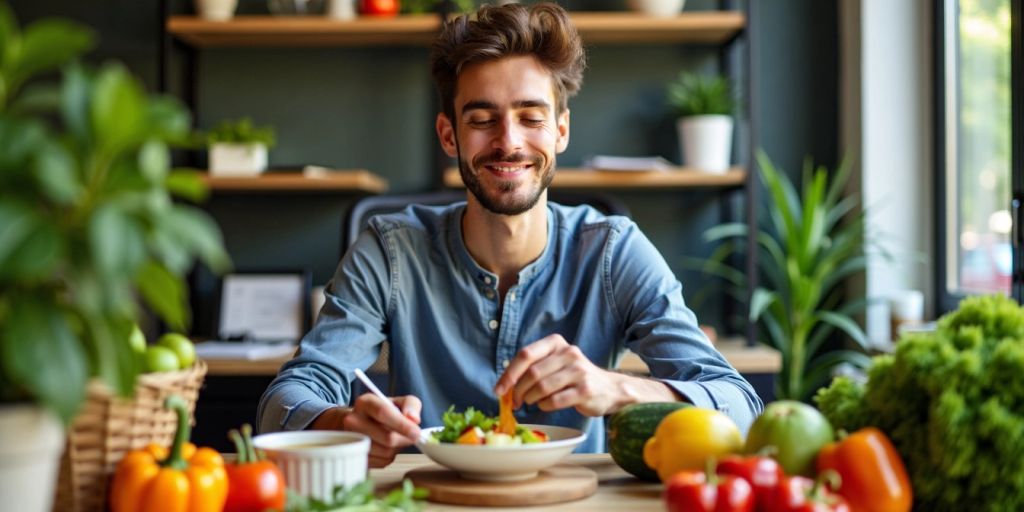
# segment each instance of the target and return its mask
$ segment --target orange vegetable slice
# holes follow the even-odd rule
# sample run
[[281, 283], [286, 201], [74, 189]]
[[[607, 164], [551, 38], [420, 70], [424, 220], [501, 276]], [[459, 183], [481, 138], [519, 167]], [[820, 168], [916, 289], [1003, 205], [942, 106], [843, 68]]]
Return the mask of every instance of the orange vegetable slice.
[[514, 437], [518, 424], [514, 416], [512, 407], [513, 399], [513, 389], [509, 389], [505, 394], [500, 397], [499, 402], [499, 419], [497, 431]]

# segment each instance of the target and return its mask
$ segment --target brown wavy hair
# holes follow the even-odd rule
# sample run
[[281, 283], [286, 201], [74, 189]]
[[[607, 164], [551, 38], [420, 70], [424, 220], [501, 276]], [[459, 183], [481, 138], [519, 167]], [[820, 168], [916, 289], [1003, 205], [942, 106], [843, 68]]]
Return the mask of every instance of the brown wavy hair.
[[475, 15], [463, 14], [447, 21], [432, 46], [431, 59], [432, 73], [445, 114], [454, 121], [454, 101], [458, 76], [467, 65], [514, 56], [533, 55], [552, 75], [555, 89], [556, 115], [567, 110], [568, 98], [576, 94], [580, 88], [585, 66], [585, 55], [580, 38], [566, 11], [560, 5], [544, 2], [528, 7], [515, 3], [499, 6], [483, 5]]

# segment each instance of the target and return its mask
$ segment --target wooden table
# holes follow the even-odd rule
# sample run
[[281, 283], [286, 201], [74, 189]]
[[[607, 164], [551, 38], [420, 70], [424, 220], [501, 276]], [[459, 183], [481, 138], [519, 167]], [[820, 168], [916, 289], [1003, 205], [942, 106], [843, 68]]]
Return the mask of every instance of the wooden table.
[[[662, 485], [655, 483], [644, 482], [630, 475], [617, 466], [607, 453], [601, 454], [571, 454], [562, 463], [581, 465], [593, 470], [597, 473], [599, 482], [597, 492], [588, 498], [576, 501], [545, 506], [528, 507], [523, 510], [568, 512], [579, 511], [623, 511], [636, 512], [665, 510], [661, 500]], [[427, 465], [435, 465], [423, 454], [400, 454], [392, 464], [385, 468], [371, 470], [370, 475], [379, 490], [388, 489], [401, 482], [403, 475], [410, 470]], [[479, 508], [438, 504], [427, 502], [424, 508], [431, 511], [458, 510], [494, 510], [494, 508]]]
[[[761, 345], [749, 346], [742, 340], [732, 339], [719, 341], [715, 346], [736, 370], [742, 374], [777, 373], [781, 367], [781, 357], [778, 351]], [[253, 360], [219, 359], [207, 359], [208, 375], [230, 376], [241, 375], [276, 375], [281, 365], [292, 357], [290, 356], [269, 359]], [[634, 353], [627, 351], [620, 362], [619, 369], [637, 374], [648, 374], [648, 369], [645, 363]]]

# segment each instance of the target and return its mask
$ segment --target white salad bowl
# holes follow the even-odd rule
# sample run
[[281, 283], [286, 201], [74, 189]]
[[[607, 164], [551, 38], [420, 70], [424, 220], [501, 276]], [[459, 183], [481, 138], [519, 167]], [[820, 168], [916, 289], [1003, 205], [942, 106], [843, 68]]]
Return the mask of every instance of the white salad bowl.
[[471, 445], [448, 443], [437, 443], [428, 441], [434, 432], [440, 431], [444, 427], [423, 428], [417, 447], [434, 462], [456, 471], [463, 477], [468, 479], [488, 481], [518, 481], [536, 477], [539, 471], [553, 465], [570, 453], [585, 440], [586, 434], [579, 430], [565, 427], [529, 424], [523, 424], [522, 426], [543, 432], [548, 435], [548, 442], [518, 445]]

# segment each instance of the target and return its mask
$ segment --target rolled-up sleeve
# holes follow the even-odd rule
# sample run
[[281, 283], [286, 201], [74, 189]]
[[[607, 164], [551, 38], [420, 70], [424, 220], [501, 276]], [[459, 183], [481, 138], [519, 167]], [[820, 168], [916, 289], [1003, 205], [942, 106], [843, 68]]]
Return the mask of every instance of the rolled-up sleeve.
[[349, 403], [355, 367], [366, 369], [376, 360], [385, 337], [383, 330], [386, 322], [391, 280], [388, 258], [381, 242], [373, 230], [365, 230], [339, 264], [334, 276], [325, 291], [325, 303], [313, 328], [300, 342], [298, 354], [285, 364], [262, 396], [258, 411], [259, 432], [304, 429], [325, 410], [336, 405]]
[[699, 407], [718, 410], [729, 416], [745, 434], [764, 405], [751, 386], [722, 356], [699, 328], [695, 314], [684, 304], [682, 286], [658, 251], [632, 222], [614, 233], [609, 243], [605, 263], [606, 281], [610, 287], [609, 295], [626, 329], [626, 348], [634, 352], [647, 364], [652, 377], [665, 383], [688, 401]]

